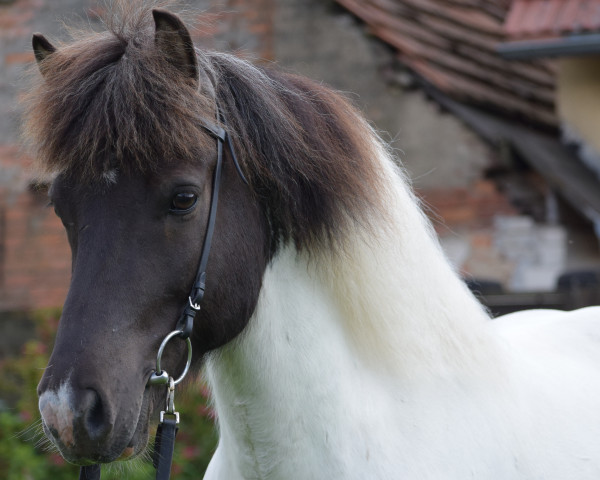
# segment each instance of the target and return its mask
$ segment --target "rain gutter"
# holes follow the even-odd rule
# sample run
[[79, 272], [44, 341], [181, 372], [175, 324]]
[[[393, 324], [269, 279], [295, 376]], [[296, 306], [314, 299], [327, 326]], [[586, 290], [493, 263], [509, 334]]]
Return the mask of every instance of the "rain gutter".
[[525, 60], [542, 57], [550, 57], [580, 55], [600, 54], [600, 34], [583, 34], [579, 35], [572, 35], [555, 39], [543, 40], [513, 41], [499, 44], [496, 49], [499, 54], [503, 57], [510, 60]]

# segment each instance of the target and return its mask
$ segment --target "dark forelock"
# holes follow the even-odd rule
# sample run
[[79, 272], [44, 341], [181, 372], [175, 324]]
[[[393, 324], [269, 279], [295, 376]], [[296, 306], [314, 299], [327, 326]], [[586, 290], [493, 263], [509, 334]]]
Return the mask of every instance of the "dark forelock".
[[194, 83], [177, 72], [154, 46], [154, 24], [148, 2], [130, 2], [130, 8], [124, 7], [128, 2], [117, 2], [117, 7], [108, 14], [107, 31], [80, 33], [69, 43], [62, 45], [42, 63], [44, 75], [40, 76], [26, 98], [25, 134], [33, 148], [37, 160], [42, 170], [50, 172], [67, 172], [89, 179], [100, 176], [109, 169], [144, 172], [153, 170], [165, 163], [194, 158], [199, 142], [208, 141], [199, 121], [200, 116], [214, 115], [211, 100], [202, 95]]

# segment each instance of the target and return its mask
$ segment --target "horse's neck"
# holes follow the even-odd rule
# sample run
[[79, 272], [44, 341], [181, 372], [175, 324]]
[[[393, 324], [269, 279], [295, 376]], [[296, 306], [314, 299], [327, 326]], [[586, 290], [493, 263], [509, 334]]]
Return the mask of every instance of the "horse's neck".
[[390, 217], [385, 221], [389, 225], [368, 242], [357, 238], [347, 243], [345, 252], [329, 257], [300, 254], [290, 247], [282, 249], [267, 269], [257, 309], [246, 331], [236, 340], [211, 356], [207, 363], [207, 371], [219, 417], [221, 450], [215, 462], [235, 462], [257, 478], [266, 478], [275, 471], [279, 478], [308, 478], [314, 475], [306, 468], [321, 468], [318, 478], [346, 478], [334, 469], [353, 465], [356, 444], [376, 445], [381, 442], [369, 437], [380, 435], [386, 424], [376, 428], [377, 419], [369, 408], [384, 409], [401, 392], [420, 379], [464, 380], [470, 375], [485, 375], [487, 366], [493, 362], [484, 325], [486, 316], [447, 264], [408, 191], [400, 185], [390, 199]]

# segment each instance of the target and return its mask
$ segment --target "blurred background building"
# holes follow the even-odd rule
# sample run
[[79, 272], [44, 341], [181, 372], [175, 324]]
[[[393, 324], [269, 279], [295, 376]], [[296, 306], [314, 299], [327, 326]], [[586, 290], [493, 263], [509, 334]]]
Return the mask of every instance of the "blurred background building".
[[[600, 156], [600, 0], [190, 0], [185, 14], [198, 46], [232, 52], [259, 63], [301, 73], [347, 93], [396, 150], [457, 269], [496, 313], [537, 306], [570, 308], [599, 302]], [[29, 38], [37, 30], [56, 40], [65, 36], [62, 20], [98, 24], [105, 2], [98, 0], [0, 0], [0, 319], [19, 317], [21, 312], [62, 304], [69, 284], [70, 254], [62, 226], [47, 205], [46, 191], [36, 186], [29, 160], [19, 147], [19, 96], [23, 86], [24, 71], [34, 63]]]

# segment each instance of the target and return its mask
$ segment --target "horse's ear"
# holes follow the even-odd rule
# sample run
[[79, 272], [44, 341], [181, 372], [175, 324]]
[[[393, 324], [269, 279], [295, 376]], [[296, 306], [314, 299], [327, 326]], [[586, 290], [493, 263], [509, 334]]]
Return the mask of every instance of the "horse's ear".
[[187, 77], [193, 79], [197, 84], [198, 80], [198, 63], [193, 43], [189, 32], [181, 20], [175, 15], [163, 9], [153, 9], [152, 12], [155, 24], [155, 45], [176, 68]]
[[56, 51], [56, 49], [42, 34], [38, 33], [33, 34], [32, 42], [35, 58], [43, 75], [44, 71], [42, 68], [42, 61], [46, 59], [50, 55]]

